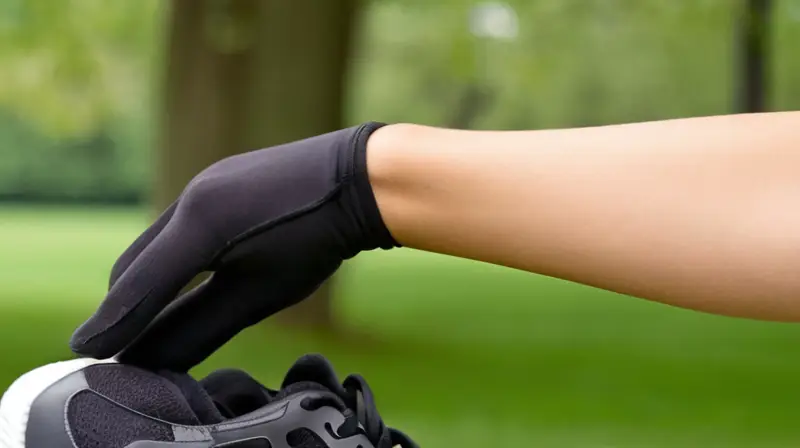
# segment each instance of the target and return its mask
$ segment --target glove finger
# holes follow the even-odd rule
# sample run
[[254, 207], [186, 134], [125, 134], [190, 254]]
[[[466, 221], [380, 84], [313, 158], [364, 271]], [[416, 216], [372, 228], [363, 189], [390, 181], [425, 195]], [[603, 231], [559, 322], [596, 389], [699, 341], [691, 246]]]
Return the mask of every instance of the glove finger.
[[197, 226], [183, 224], [181, 219], [172, 219], [151, 243], [147, 245], [114, 284], [94, 315], [75, 332], [70, 343], [73, 350], [78, 354], [104, 359], [114, 356], [134, 340], [171, 301], [175, 299], [182, 288], [190, 281], [207, 268], [216, 251], [206, 234]]
[[111, 270], [109, 282], [109, 288], [110, 290], [120, 277], [138, 256], [161, 232], [171, 219], [177, 206], [177, 200], [167, 208], [148, 229], [147, 229], [128, 247], [116, 261]]
[[216, 272], [216, 273], [202, 284], [185, 294], [160, 315], [152, 325], [132, 344], [119, 355], [119, 361], [152, 369], [167, 369], [177, 371], [187, 371], [200, 363], [244, 329], [259, 322], [274, 312], [270, 306], [270, 286], [263, 273], [247, 277], [239, 273]]

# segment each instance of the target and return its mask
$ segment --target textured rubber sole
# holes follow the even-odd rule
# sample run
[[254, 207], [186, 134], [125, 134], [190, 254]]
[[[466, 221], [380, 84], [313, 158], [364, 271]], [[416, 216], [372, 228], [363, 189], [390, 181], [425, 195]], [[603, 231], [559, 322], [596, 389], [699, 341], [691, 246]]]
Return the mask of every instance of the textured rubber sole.
[[9, 387], [0, 400], [0, 448], [26, 448], [25, 442], [29, 413], [35, 399], [50, 386], [68, 375], [94, 364], [112, 361], [102, 361], [91, 359], [76, 359], [41, 366], [21, 376]]

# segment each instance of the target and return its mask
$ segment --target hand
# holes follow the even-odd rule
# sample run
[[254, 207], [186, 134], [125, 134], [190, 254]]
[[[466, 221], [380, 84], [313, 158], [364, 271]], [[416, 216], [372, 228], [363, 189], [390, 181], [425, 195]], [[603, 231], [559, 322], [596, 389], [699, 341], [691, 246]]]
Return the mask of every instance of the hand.
[[[209, 167], [192, 180], [176, 202], [124, 252], [112, 268], [109, 293], [95, 314], [75, 332], [70, 345], [77, 354], [106, 359], [119, 354], [120, 360], [146, 366], [186, 370], [199, 363], [243, 329], [306, 298], [337, 270], [342, 262], [363, 250], [398, 246], [383, 223], [369, 183], [366, 168], [366, 141], [381, 124], [369, 124], [227, 158]], [[207, 281], [177, 299], [179, 292], [198, 274], [206, 271], [214, 272]]]

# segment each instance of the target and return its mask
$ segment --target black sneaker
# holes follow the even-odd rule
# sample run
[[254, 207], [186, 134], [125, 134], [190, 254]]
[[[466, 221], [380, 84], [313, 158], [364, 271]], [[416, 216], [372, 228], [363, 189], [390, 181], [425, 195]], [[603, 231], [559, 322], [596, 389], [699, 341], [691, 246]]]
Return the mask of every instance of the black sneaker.
[[238, 370], [219, 370], [198, 382], [188, 375], [169, 372], [153, 372], [111, 361], [80, 359], [46, 365], [21, 376], [6, 392], [0, 402], [0, 448], [388, 448], [394, 447], [417, 448], [416, 444], [401, 432], [385, 426], [377, 410], [372, 393], [362, 377], [351, 374], [341, 385], [330, 365], [322, 356], [310, 355], [298, 360], [288, 372], [280, 389], [275, 390], [264, 387], [246, 373]]

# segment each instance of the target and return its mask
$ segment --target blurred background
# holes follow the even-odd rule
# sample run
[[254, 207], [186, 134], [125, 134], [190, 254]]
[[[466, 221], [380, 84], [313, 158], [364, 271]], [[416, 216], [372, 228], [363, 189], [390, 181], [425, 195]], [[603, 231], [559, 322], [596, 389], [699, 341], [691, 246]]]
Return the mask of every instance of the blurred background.
[[[25, 370], [70, 356], [67, 339], [103, 297], [112, 262], [196, 173], [218, 158], [371, 120], [481, 129], [529, 129], [584, 126], [737, 112], [800, 109], [800, 0], [511, 0], [498, 4], [465, 0], [70, 0], [0, 0], [0, 364], [0, 391]], [[404, 249], [363, 255], [350, 262], [311, 300], [247, 331], [196, 370], [197, 376], [222, 366], [242, 367], [274, 387], [296, 356], [320, 351], [333, 360], [341, 374], [355, 370], [369, 378], [386, 421], [413, 435], [423, 446], [655, 447], [794, 447], [800, 443], [799, 326], [716, 317], [668, 307], [526, 273]]]

